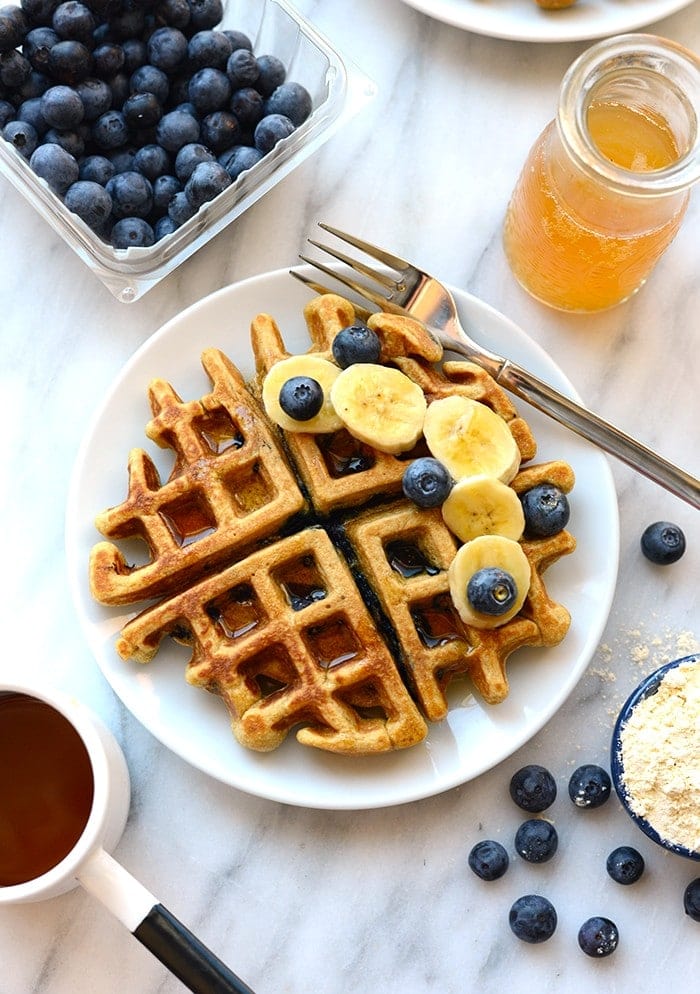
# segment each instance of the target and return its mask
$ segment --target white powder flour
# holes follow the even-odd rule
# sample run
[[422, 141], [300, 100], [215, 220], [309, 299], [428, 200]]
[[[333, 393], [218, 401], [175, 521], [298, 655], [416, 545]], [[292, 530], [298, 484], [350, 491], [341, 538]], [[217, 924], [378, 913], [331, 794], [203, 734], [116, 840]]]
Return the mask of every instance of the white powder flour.
[[625, 785], [631, 809], [650, 823], [664, 841], [683, 846], [691, 851], [700, 852], [700, 660], [684, 662], [669, 670], [660, 683], [658, 691], [636, 705], [621, 731], [620, 746]]

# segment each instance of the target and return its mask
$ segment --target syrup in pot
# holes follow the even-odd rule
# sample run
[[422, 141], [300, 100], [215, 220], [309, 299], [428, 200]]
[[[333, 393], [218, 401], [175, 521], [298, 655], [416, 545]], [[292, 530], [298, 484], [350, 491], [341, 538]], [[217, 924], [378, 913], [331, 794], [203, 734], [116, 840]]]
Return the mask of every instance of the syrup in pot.
[[0, 693], [0, 886], [10, 886], [27, 882], [45, 873], [67, 856], [79, 839], [87, 823], [93, 803], [94, 783], [91, 763], [86, 749], [78, 733], [67, 719], [48, 704], [27, 695], [14, 692]]

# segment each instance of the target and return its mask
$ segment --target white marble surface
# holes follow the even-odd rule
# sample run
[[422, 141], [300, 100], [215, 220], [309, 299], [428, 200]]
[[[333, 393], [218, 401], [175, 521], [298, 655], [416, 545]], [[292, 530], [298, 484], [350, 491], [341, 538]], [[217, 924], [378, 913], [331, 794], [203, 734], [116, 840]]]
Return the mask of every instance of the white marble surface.
[[[700, 969], [700, 927], [682, 914], [681, 893], [699, 867], [648, 845], [615, 802], [584, 816], [566, 798], [567, 777], [580, 762], [606, 762], [613, 713], [645, 672], [698, 646], [700, 552], [697, 512], [619, 464], [612, 466], [620, 501], [621, 553], [618, 588], [606, 632], [585, 676], [555, 718], [519, 752], [478, 780], [423, 802], [368, 812], [313, 811], [247, 796], [199, 774], [166, 750], [123, 709], [87, 651], [67, 589], [63, 532], [64, 509], [71, 468], [87, 421], [124, 362], [164, 321], [215, 289], [249, 275], [291, 265], [316, 220], [325, 219], [387, 245], [486, 300], [525, 328], [565, 370], [589, 405], [697, 475], [700, 471], [699, 420], [700, 200], [696, 194], [681, 233], [642, 293], [622, 308], [595, 317], [563, 316], [534, 303], [514, 284], [503, 255], [499, 233], [507, 197], [530, 143], [554, 110], [560, 75], [586, 44], [541, 45], [498, 41], [449, 28], [396, 0], [300, 0], [298, 6], [378, 83], [379, 95], [362, 116], [189, 262], [133, 306], [117, 303], [5, 180], [0, 183], [0, 375], [5, 447], [0, 494], [4, 557], [1, 673], [21, 672], [81, 695], [109, 724], [126, 752], [133, 780], [132, 814], [115, 856], [261, 994], [453, 992], [602, 992], [683, 990]], [[49, 902], [0, 911], [0, 990], [5, 994], [173, 994], [182, 987], [93, 899], [77, 890]], [[561, 835], [560, 853], [550, 864], [534, 868], [514, 858], [506, 877], [491, 885], [478, 881], [465, 866], [470, 847], [482, 837], [500, 838], [509, 846], [522, 815], [507, 798], [507, 781], [518, 766], [534, 760], [550, 765], [561, 793], [550, 813]], [[508, 930], [507, 910], [518, 895], [533, 891], [550, 895], [561, 917], [555, 938], [538, 947], [520, 943]], [[667, 570], [653, 569], [639, 554], [638, 539], [646, 524], [659, 518], [676, 520], [689, 536], [685, 559]], [[597, 963], [580, 953], [575, 940], [580, 922], [594, 913], [614, 918], [623, 936], [615, 956]], [[604, 874], [605, 855], [621, 842], [637, 845], [648, 860], [648, 872], [635, 887], [618, 887]], [[652, 28], [700, 51], [700, 6], [696, 4]]]

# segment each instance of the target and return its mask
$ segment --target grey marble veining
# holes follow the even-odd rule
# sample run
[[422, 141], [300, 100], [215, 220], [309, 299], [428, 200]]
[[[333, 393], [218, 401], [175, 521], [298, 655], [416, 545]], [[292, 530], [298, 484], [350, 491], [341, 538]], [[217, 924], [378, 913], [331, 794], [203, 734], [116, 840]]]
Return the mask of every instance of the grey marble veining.
[[[384, 810], [333, 812], [290, 807], [241, 793], [198, 772], [165, 748], [122, 707], [95, 665], [81, 633], [66, 582], [63, 521], [71, 470], [87, 422], [125, 361], [165, 321], [218, 287], [257, 273], [292, 265], [317, 220], [324, 219], [393, 248], [488, 302], [510, 317], [553, 357], [589, 405], [698, 475], [700, 260], [700, 200], [695, 196], [680, 234], [642, 292], [624, 307], [591, 318], [550, 312], [527, 297], [509, 273], [499, 238], [505, 205], [528, 147], [553, 113], [561, 74], [586, 44], [539, 45], [492, 40], [434, 22], [397, 0], [300, 0], [298, 6], [378, 84], [378, 96], [361, 115], [233, 225], [135, 305], [119, 305], [5, 180], [0, 183], [0, 392], [6, 457], [0, 471], [4, 568], [0, 673], [24, 672], [82, 696], [114, 731], [127, 756], [133, 787], [131, 814], [115, 856], [261, 994], [412, 994], [504, 991], [609, 994], [685, 989], [700, 968], [700, 927], [682, 914], [681, 891], [700, 866], [662, 853], [637, 832], [615, 802], [582, 816], [566, 798], [567, 777], [580, 762], [605, 763], [614, 715], [642, 675], [698, 645], [700, 551], [697, 513], [618, 463], [612, 467], [620, 504], [621, 546], [619, 579], [609, 622], [587, 671], [559, 712], [518, 752], [478, 779], [432, 798]], [[102, 907], [80, 890], [44, 903], [0, 910], [0, 994], [174, 994], [183, 988]], [[508, 846], [522, 817], [507, 796], [507, 782], [517, 766], [536, 761], [551, 767], [560, 795], [550, 814], [560, 834], [560, 852], [550, 864], [531, 867], [514, 857], [504, 879], [484, 885], [466, 868], [467, 853], [479, 838], [494, 837]], [[556, 903], [560, 923], [556, 935], [541, 947], [520, 944], [509, 931], [506, 912], [517, 895], [544, 892]], [[689, 551], [677, 565], [661, 573], [638, 555], [639, 535], [649, 520], [674, 519], [686, 529]], [[578, 925], [591, 914], [607, 914], [621, 927], [621, 946], [609, 960], [594, 963], [577, 950]], [[636, 845], [647, 859], [648, 871], [635, 887], [616, 886], [603, 872], [606, 854], [622, 842]], [[700, 8], [695, 4], [651, 29], [700, 50]]]

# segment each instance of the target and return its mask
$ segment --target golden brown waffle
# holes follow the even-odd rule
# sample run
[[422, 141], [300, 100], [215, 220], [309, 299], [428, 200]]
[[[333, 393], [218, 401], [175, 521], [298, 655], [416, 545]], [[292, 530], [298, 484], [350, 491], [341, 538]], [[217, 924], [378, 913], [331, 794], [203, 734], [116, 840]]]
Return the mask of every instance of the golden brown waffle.
[[149, 397], [153, 418], [146, 427], [146, 435], [160, 446], [174, 451], [174, 464], [168, 479], [163, 483], [153, 462], [144, 450], [133, 449], [128, 460], [129, 485], [126, 500], [98, 515], [95, 526], [107, 540], [136, 540], [149, 557], [144, 564], [128, 564], [122, 551], [111, 541], [99, 542], [92, 550], [89, 569], [91, 593], [102, 604], [119, 605], [167, 595], [231, 558], [233, 554], [275, 532], [306, 504], [295, 478], [283, 456], [278, 441], [235, 366], [219, 351], [211, 348], [203, 353], [201, 363], [211, 382], [211, 391], [199, 400], [183, 402], [169, 383], [156, 379], [149, 386]]
[[145, 611], [125, 626], [116, 648], [123, 657], [146, 662], [155, 654], [163, 637], [172, 636], [193, 648], [187, 668], [187, 681], [221, 696], [229, 710], [233, 732], [242, 744], [261, 751], [276, 749], [292, 728], [299, 727], [296, 738], [303, 744], [337, 752], [367, 754], [410, 746], [424, 738], [427, 728], [401, 679], [390, 652], [375, 627], [347, 565], [325, 531], [317, 527], [304, 530], [264, 548], [188, 590]]
[[[222, 697], [238, 741], [252, 749], [271, 750], [293, 731], [300, 743], [336, 752], [366, 754], [410, 746], [425, 738], [426, 723], [445, 718], [452, 681], [465, 677], [488, 704], [497, 704], [508, 694], [507, 660], [518, 647], [557, 645], [571, 622], [567, 610], [548, 596], [543, 577], [545, 569], [576, 546], [567, 530], [548, 539], [520, 541], [532, 571], [529, 592], [521, 612], [500, 627], [484, 630], [464, 625], [451, 601], [447, 571], [459, 545], [437, 510], [421, 510], [402, 496], [402, 479], [408, 460], [427, 451], [421, 446], [399, 457], [382, 453], [339, 431], [330, 436], [282, 431], [268, 421], [258, 401], [266, 372], [289, 355], [274, 317], [261, 313], [252, 322], [251, 335], [257, 377], [247, 388], [235, 367], [217, 350], [207, 350], [202, 357], [213, 391], [199, 401], [184, 403], [169, 384], [156, 380], [149, 389], [153, 418], [145, 432], [157, 444], [175, 450], [175, 467], [163, 485], [147, 455], [137, 449], [131, 456], [128, 500], [98, 516], [97, 526], [109, 540], [142, 537], [152, 552], [148, 564], [130, 568], [114, 542], [97, 543], [90, 561], [93, 594], [105, 603], [131, 603], [150, 596], [160, 600], [125, 624], [116, 647], [123, 658], [148, 663], [166, 636], [190, 646], [187, 681]], [[382, 345], [381, 362], [396, 366], [421, 387], [430, 402], [457, 392], [487, 405], [507, 422], [525, 464], [536, 455], [534, 436], [505, 393], [486, 372], [469, 362], [439, 362], [442, 350], [420, 324], [404, 317], [379, 313], [368, 318]], [[330, 359], [334, 334], [357, 319], [353, 306], [341, 297], [328, 295], [314, 299], [304, 310], [311, 343], [308, 353]], [[546, 481], [568, 493], [574, 482], [572, 470], [563, 461], [522, 467], [511, 485], [519, 493]]]

